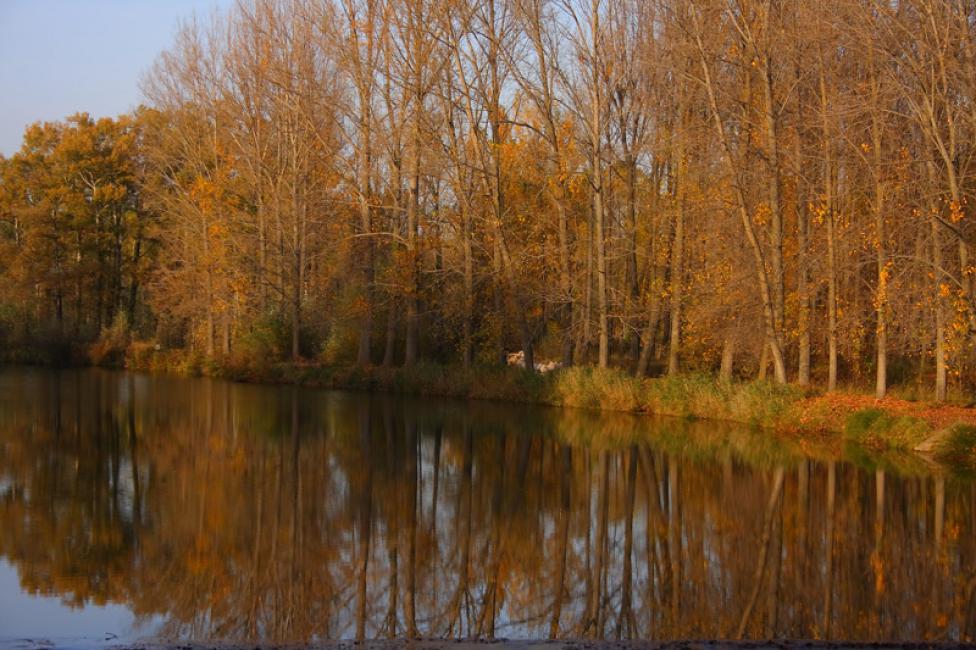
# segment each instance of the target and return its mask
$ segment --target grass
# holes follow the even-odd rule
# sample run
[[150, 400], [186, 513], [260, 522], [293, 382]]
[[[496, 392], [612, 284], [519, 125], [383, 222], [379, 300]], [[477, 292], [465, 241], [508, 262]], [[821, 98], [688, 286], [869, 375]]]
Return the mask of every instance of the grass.
[[764, 427], [774, 427], [791, 418], [792, 408], [803, 396], [801, 391], [794, 386], [774, 384], [766, 381], [734, 382], [723, 381], [704, 374], [692, 374], [650, 380], [648, 387], [648, 411], [685, 417], [697, 417], [733, 421]]
[[844, 430], [845, 437], [849, 440], [865, 446], [882, 449], [905, 450], [912, 450], [932, 433], [930, 425], [922, 419], [914, 417], [894, 415], [881, 408], [868, 408], [859, 410], [848, 416]]
[[961, 424], [956, 424], [949, 429], [936, 451], [935, 457], [942, 462], [958, 467], [966, 468], [971, 471], [976, 469], [976, 426]]

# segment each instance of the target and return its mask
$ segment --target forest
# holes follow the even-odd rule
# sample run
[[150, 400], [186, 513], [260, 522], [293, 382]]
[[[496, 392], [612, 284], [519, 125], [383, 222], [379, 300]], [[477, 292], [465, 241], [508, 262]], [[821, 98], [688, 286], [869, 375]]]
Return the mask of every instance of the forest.
[[545, 361], [619, 369], [640, 377], [692, 371], [833, 389], [849, 385], [884, 395], [907, 384], [940, 401], [976, 385], [973, 193], [976, 120], [976, 3], [972, 0], [490, 0], [241, 0], [228, 12], [185, 20], [143, 81], [144, 105], [124, 116], [97, 118], [84, 113], [27, 128], [20, 151], [0, 160], [0, 345], [7, 354], [70, 345], [133, 346], [184, 351], [207, 358], [396, 367], [430, 361], [467, 367], [503, 363], [518, 350], [527, 369]]

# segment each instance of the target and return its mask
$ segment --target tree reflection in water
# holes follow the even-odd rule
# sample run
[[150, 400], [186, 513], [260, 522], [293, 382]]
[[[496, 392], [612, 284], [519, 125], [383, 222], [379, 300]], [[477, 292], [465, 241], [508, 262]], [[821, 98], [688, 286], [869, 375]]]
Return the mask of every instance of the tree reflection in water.
[[297, 640], [385, 636], [667, 638], [787, 637], [865, 639], [973, 639], [976, 578], [976, 519], [973, 484], [910, 459], [873, 459], [852, 449], [845, 455], [824, 448], [809, 456], [794, 443], [745, 428], [583, 412], [255, 386], [88, 370], [65, 372], [5, 370], [0, 379], [0, 553], [18, 568], [24, 591], [59, 596], [71, 604], [122, 602], [140, 617], [162, 616], [166, 638]]

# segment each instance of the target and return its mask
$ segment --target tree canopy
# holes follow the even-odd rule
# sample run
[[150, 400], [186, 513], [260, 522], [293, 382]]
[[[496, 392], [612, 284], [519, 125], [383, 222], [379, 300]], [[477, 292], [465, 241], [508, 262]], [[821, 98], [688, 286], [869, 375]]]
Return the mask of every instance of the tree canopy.
[[924, 385], [938, 399], [975, 381], [972, 331], [976, 318], [972, 261], [973, 136], [976, 126], [976, 5], [966, 0], [840, 0], [815, 6], [783, 0], [248, 0], [209, 21], [187, 20], [144, 81], [146, 107], [112, 120], [81, 115], [28, 128], [21, 151], [0, 162], [0, 336], [9, 344], [95, 340], [113, 331], [214, 357], [315, 359], [342, 364], [411, 364], [423, 359], [466, 363], [501, 363], [507, 352], [520, 349], [529, 368], [540, 359], [623, 367], [640, 374], [698, 369], [808, 383], [873, 383], [880, 398], [892, 383]]

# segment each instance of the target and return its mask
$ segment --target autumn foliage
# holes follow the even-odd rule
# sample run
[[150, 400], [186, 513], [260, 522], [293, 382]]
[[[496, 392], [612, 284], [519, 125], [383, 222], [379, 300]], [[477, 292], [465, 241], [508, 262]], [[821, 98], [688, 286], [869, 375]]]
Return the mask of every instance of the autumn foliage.
[[693, 370], [834, 387], [849, 384], [937, 399], [968, 393], [976, 381], [972, 332], [976, 317], [972, 256], [973, 137], [976, 132], [976, 34], [972, 4], [945, 0], [835, 2], [607, 0], [252, 0], [208, 21], [189, 19], [143, 82], [146, 106], [116, 119], [77, 116], [28, 128], [21, 150], [0, 162], [0, 337], [9, 360], [100, 341], [99, 358], [120, 358], [134, 341], [142, 355], [176, 348], [207, 362], [250, 367], [288, 359], [337, 365], [496, 364], [515, 349], [527, 360], [617, 367], [640, 376]]

